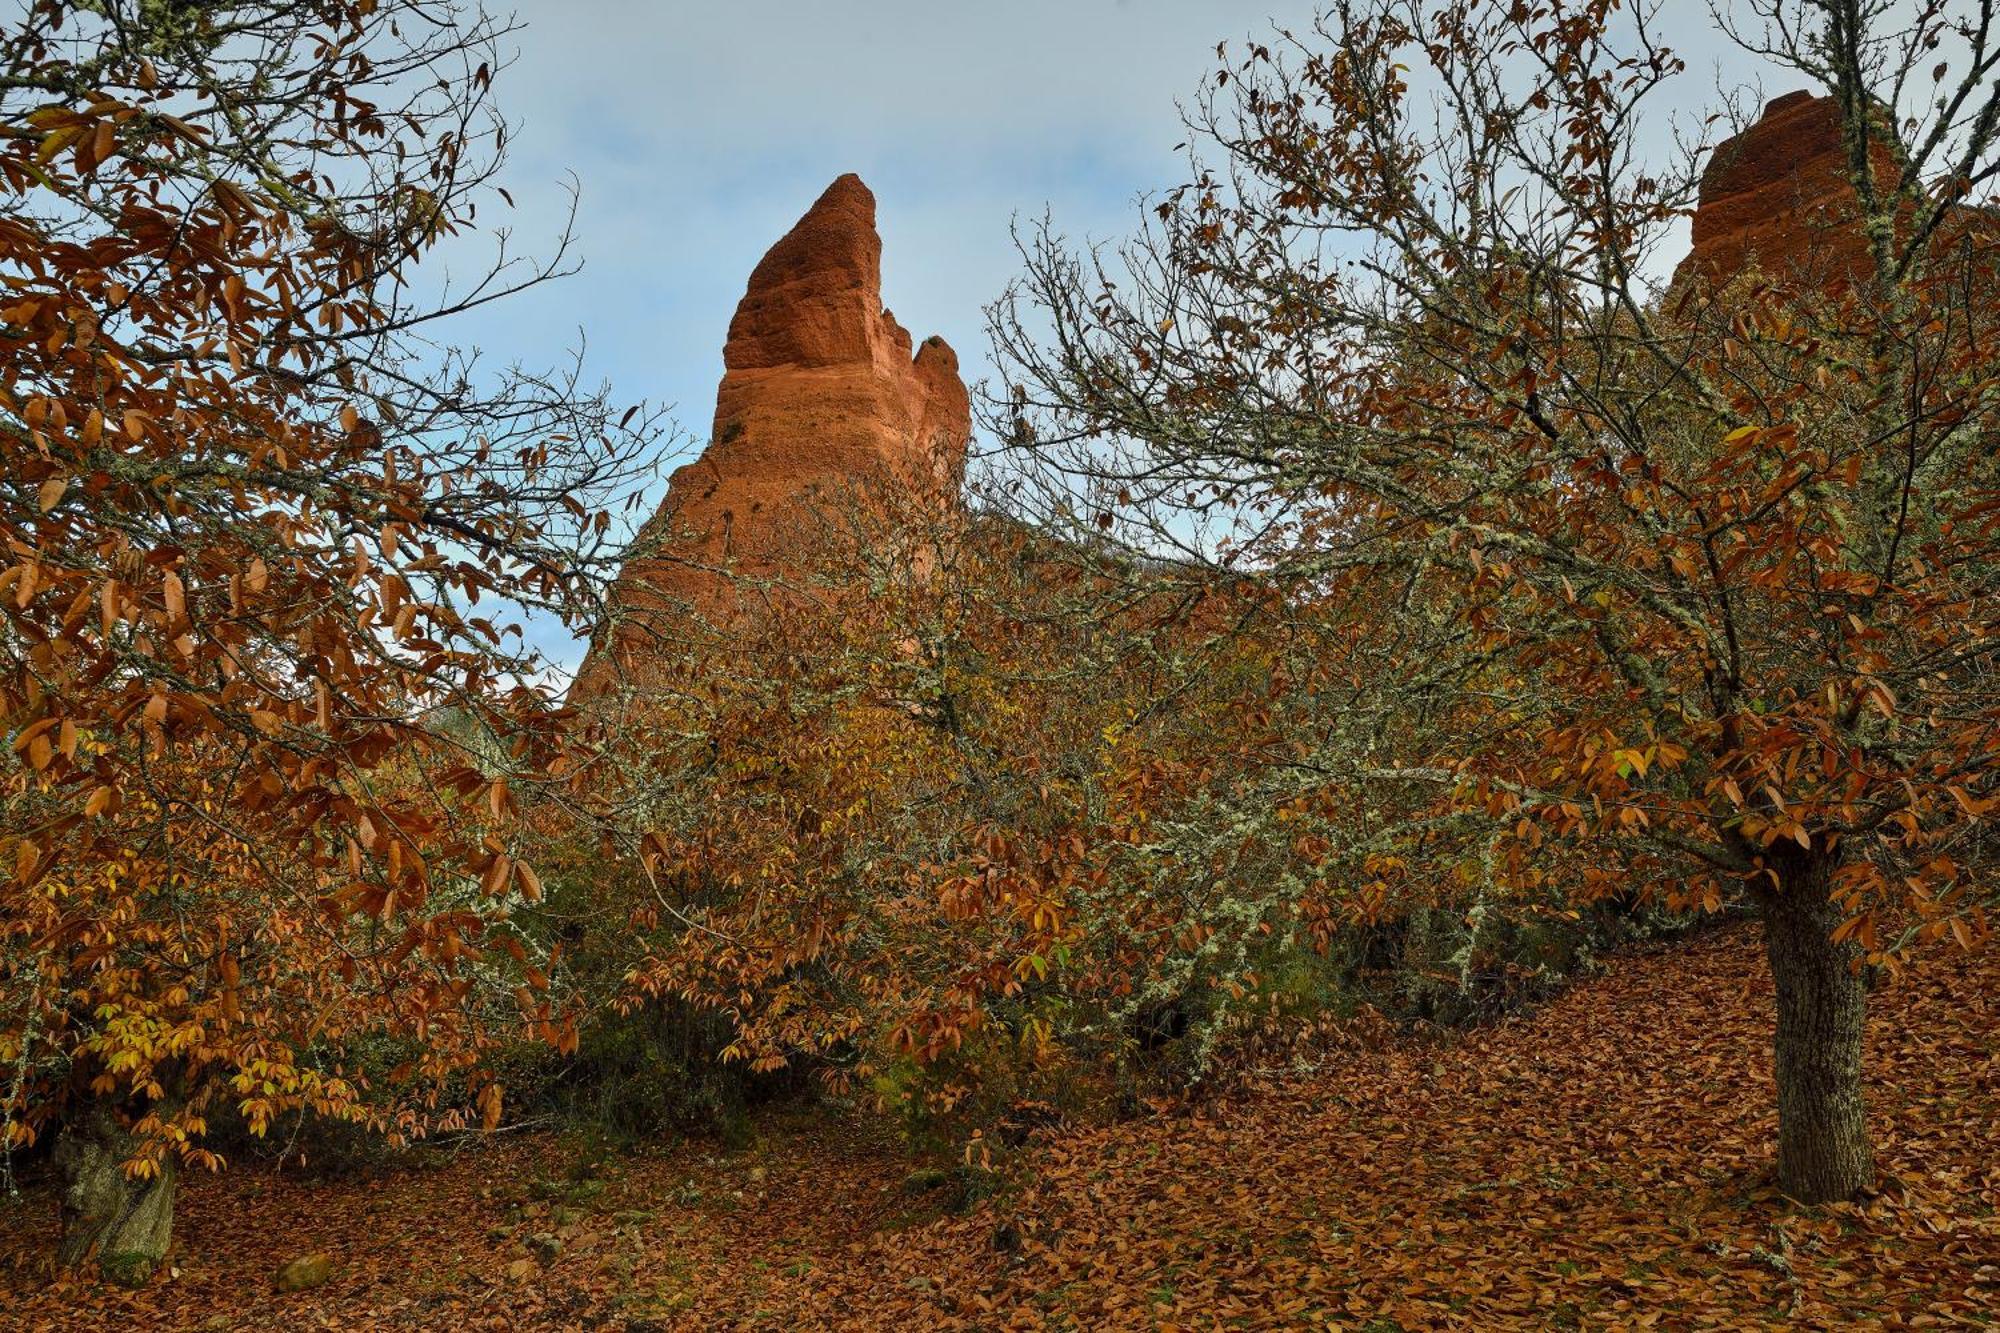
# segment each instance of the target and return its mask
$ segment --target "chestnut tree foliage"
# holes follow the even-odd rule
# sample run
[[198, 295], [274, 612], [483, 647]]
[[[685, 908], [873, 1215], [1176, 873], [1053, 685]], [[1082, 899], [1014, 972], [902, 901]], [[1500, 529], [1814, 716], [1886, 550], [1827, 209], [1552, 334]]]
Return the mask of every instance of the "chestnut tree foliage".
[[1895, 969], [1911, 945], [1987, 938], [1994, 893], [1990, 820], [2000, 800], [2000, 393], [1995, 214], [1982, 208], [2000, 164], [1995, 6], [1754, 0], [1714, 25], [1833, 96], [1853, 194], [1841, 220], [1866, 238], [1851, 273], [1781, 255], [1724, 283], [1666, 281], [1698, 183], [1700, 135], [1660, 161], [1661, 89], [1680, 73], [1657, 3], [1347, 0], [1309, 34], [1248, 48], [1190, 114], [1206, 161], [1120, 253], [1077, 252], [1047, 229], [1028, 239], [1026, 276], [994, 316], [1009, 383], [994, 420], [1054, 499], [1133, 543], [1267, 579], [1285, 633], [1316, 645], [1300, 678], [1276, 694], [1266, 774], [1225, 817], [1232, 826], [1285, 825], [1348, 910], [1366, 918], [1457, 868], [1456, 902], [1469, 919], [1559, 891], [1579, 906], [1615, 896], [1751, 906], [1761, 919], [1776, 985], [1781, 1184], [1806, 1201], [1848, 1197], [1873, 1180], [1863, 1103], [1864, 963]]
[[1220, 838], [1213, 867], [1186, 874], [1158, 854], [1158, 826], [1200, 823], [1209, 792], [1242, 776], [1213, 743], [1219, 721], [1254, 712], [1270, 687], [1266, 643], [1232, 633], [1255, 602], [1247, 581], [1182, 580], [1167, 566], [1136, 567], [1122, 553], [1057, 542], [998, 512], [944, 512], [887, 484], [820, 494], [788, 548], [810, 553], [773, 580], [733, 584], [735, 611], [687, 609], [683, 633], [659, 635], [644, 678], [585, 703], [571, 799], [549, 823], [552, 902], [595, 894], [591, 915], [625, 916], [639, 945], [618, 1001], [626, 1007], [662, 1002], [722, 1012], [729, 1024], [720, 1056], [765, 1073], [796, 1062], [829, 1084], [927, 1123], [977, 1127], [1078, 1077], [1119, 1066], [1146, 1011], [1230, 987], [1247, 996], [1258, 942], [1299, 927], [1282, 885], [1261, 886], [1253, 906], [1229, 887], [1259, 884], [1262, 872]]
[[[606, 505], [636, 482], [651, 423], [619, 417], [568, 373], [488, 372], [440, 341], [448, 317], [559, 275], [562, 263], [527, 265], [504, 252], [472, 285], [441, 289], [416, 262], [495, 206], [506, 128], [488, 98], [508, 26], [467, 5], [390, 0], [32, 0], [0, 37], [0, 709], [9, 750], [0, 815], [0, 1103], [10, 1152], [63, 1126], [98, 1136], [133, 1188], [214, 1157], [203, 1134], [225, 1114], [260, 1134], [283, 1117], [316, 1112], [406, 1135], [501, 1105], [491, 1081], [459, 1076], [498, 1034], [563, 1038], [564, 1018], [542, 992], [547, 963], [507, 920], [540, 881], [515, 854], [515, 802], [547, 766], [547, 707], [514, 616], [524, 607], [582, 624], [607, 550]], [[369, 1079], [345, 1052], [362, 1039], [404, 1053]]]

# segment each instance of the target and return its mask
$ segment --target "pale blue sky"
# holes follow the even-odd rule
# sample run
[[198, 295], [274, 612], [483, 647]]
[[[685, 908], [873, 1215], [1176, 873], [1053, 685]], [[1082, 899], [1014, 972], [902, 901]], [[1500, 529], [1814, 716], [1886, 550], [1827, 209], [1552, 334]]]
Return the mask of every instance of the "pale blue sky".
[[753, 264], [837, 174], [858, 171], [878, 195], [885, 246], [885, 300], [916, 336], [940, 332], [966, 357], [969, 379], [983, 373], [981, 312], [1015, 271], [1010, 219], [1049, 208], [1071, 233], [1113, 235], [1130, 228], [1136, 194], [1172, 183], [1182, 172], [1174, 105], [1212, 69], [1216, 41], [1311, 18], [1311, 0], [1002, 0], [676, 0], [525, 0], [518, 62], [497, 82], [497, 102], [519, 128], [506, 181], [519, 206], [508, 220], [529, 247], [554, 228], [566, 172], [580, 178], [583, 274], [462, 326], [493, 356], [547, 357], [584, 328], [594, 364], [627, 396], [675, 402], [688, 429], [706, 430], [727, 322]]
[[[708, 429], [726, 325], [753, 264], [837, 174], [857, 170], [876, 192], [885, 244], [885, 301], [916, 337], [939, 332], [959, 350], [969, 382], [989, 375], [981, 313], [1018, 269], [1009, 223], [1048, 211], [1070, 237], [1117, 238], [1133, 229], [1140, 194], [1171, 186], [1186, 175], [1176, 106], [1214, 72], [1216, 42], [1311, 25], [1312, 0], [521, 0], [517, 62], [496, 81], [497, 102], [518, 128], [505, 181], [518, 207], [480, 220], [513, 227], [517, 246], [542, 249], [558, 223], [568, 174], [580, 182], [580, 275], [465, 320], [453, 340], [478, 345], [489, 360], [548, 364], [584, 334], [593, 376], [610, 378], [620, 401], [663, 401], [697, 442]], [[1690, 106], [1713, 81], [1708, 44], [1694, 58]], [[575, 649], [543, 640], [559, 661], [574, 662]], [[1732, 59], [1731, 80], [1748, 71]]]

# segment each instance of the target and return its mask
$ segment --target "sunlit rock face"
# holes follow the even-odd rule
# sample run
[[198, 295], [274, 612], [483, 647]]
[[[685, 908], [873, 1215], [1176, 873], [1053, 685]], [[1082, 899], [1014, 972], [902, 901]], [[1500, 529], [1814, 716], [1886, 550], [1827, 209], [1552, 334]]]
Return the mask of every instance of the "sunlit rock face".
[[881, 303], [881, 255], [874, 196], [856, 175], [839, 177], [755, 268], [729, 329], [711, 439], [700, 458], [674, 472], [664, 500], [617, 583], [614, 621], [601, 629], [579, 674], [575, 697], [585, 698], [625, 681], [644, 683], [648, 658], [694, 634], [725, 632], [761, 608], [825, 532], [825, 511], [893, 494], [898, 505], [941, 512], [954, 507], [971, 430], [969, 401], [952, 348], [934, 336], [918, 347]]
[[[1774, 99], [1755, 124], [1716, 147], [1702, 179], [1698, 206], [1692, 222], [1692, 249], [1675, 274], [1677, 284], [1697, 277], [1714, 287], [1753, 269], [1765, 277], [1818, 291], [1865, 278], [1872, 268], [1866, 235], [1858, 223], [1858, 209], [1838, 107], [1833, 99], [1799, 91]], [[1873, 171], [1885, 190], [1892, 188], [1898, 173], [1887, 147], [1875, 148]]]

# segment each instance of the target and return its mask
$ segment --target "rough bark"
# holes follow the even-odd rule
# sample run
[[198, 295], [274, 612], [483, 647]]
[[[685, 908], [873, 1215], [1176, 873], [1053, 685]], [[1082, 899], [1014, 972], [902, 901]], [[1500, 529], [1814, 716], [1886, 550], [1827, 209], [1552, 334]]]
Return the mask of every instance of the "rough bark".
[[63, 1176], [62, 1235], [57, 1256], [65, 1267], [80, 1268], [94, 1261], [105, 1278], [126, 1286], [142, 1286], [164, 1260], [171, 1244], [176, 1175], [172, 1160], [163, 1161], [157, 1174], [145, 1179], [130, 1179], [122, 1168], [130, 1153], [130, 1139], [109, 1113], [99, 1110], [66, 1130], [56, 1149], [56, 1159]]
[[1831, 939], [1843, 916], [1830, 897], [1834, 859], [1824, 856], [1800, 856], [1779, 862], [1780, 885], [1760, 895], [1766, 947], [1776, 989], [1777, 1017], [1774, 1049], [1779, 1115], [1778, 1177], [1782, 1190], [1804, 1203], [1819, 1203], [1850, 1199], [1873, 1182], [1873, 1158], [1865, 1121], [1862, 1067], [1866, 988], [1856, 945]]

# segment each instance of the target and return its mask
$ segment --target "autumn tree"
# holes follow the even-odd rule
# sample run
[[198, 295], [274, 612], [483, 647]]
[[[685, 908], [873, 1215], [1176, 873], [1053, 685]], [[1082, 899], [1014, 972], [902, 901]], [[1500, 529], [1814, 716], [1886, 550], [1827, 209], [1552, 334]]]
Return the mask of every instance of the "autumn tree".
[[1135, 1085], [1134, 1046], [1167, 1026], [1187, 1030], [1186, 1065], [1196, 1065], [1266, 958], [1307, 926], [1263, 845], [1243, 850], [1223, 831], [1189, 854], [1169, 832], [1194, 828], [1246, 778], [1243, 764], [1217, 764], [1218, 735], [1253, 721], [1269, 692], [1271, 644], [1239, 626], [1256, 608], [1256, 586], [1037, 529], [1008, 514], [1004, 494], [944, 507], [887, 483], [818, 489], [787, 528], [783, 567], [727, 584], [736, 597], [654, 619], [640, 670], [585, 700], [574, 797], [550, 841], [567, 852], [541, 859], [555, 903], [590, 900], [592, 919], [622, 924], [632, 957], [624, 1003], [720, 1017], [728, 1031], [720, 1056], [762, 1074], [790, 1066], [902, 1115], [925, 1131], [989, 1129], [1020, 1100], [1107, 1101]]
[[[548, 763], [548, 712], [519, 620], [524, 607], [572, 624], [591, 616], [610, 537], [602, 506], [639, 479], [651, 421], [613, 414], [575, 375], [486, 370], [448, 344], [449, 317], [560, 276], [567, 235], [548, 264], [500, 256], [468, 286], [441, 285], [417, 262], [449, 241], [465, 256], [479, 207], [494, 208], [507, 128], [488, 96], [509, 26], [468, 5], [376, 0], [246, 0], [240, 3], [32, 0], [0, 40], [0, 711], [10, 749], [0, 827], [0, 1095], [9, 1154], [57, 1134], [67, 1185], [63, 1256], [141, 1280], [165, 1249], [177, 1163], [219, 1164], [203, 1137], [218, 1116], [258, 1132], [305, 1114], [332, 1115], [405, 1137], [501, 1104], [478, 1059], [499, 1035], [565, 1039], [567, 1017], [545, 992], [547, 961], [507, 918], [540, 884], [514, 853], [516, 801]], [[402, 1056], [374, 1067], [351, 1053], [362, 1038]]]
[[1988, 936], [1999, 728], [2000, 368], [1992, 335], [1995, 216], [1979, 207], [2000, 167], [2000, 59], [1991, 0], [1915, 5], [1753, 0], [1710, 25], [1827, 93], [1844, 152], [1840, 198], [1741, 272], [1669, 277], [1678, 221], [1695, 205], [1708, 136], [1672, 137], [1662, 94], [1684, 67], [1663, 41], [1661, 4], [1348, 0], [1306, 33], [1248, 47], [1189, 114], [1203, 161], [1121, 254], [1077, 253], [1047, 229], [1029, 238], [1026, 276], [994, 316], [1008, 381], [993, 422], [1066, 505], [1082, 496], [1126, 540], [1272, 578], [1295, 630], [1322, 643], [1327, 670], [1287, 695], [1265, 820], [1291, 819], [1355, 912], [1440, 854], [1462, 864], [1473, 910], [1558, 883], [1575, 902], [1629, 894], [1751, 906], [1761, 920], [1776, 991], [1778, 1178], [1803, 1201], [1849, 1198], [1874, 1179], [1862, 1097], [1866, 964], [1894, 969], [1911, 944]]

